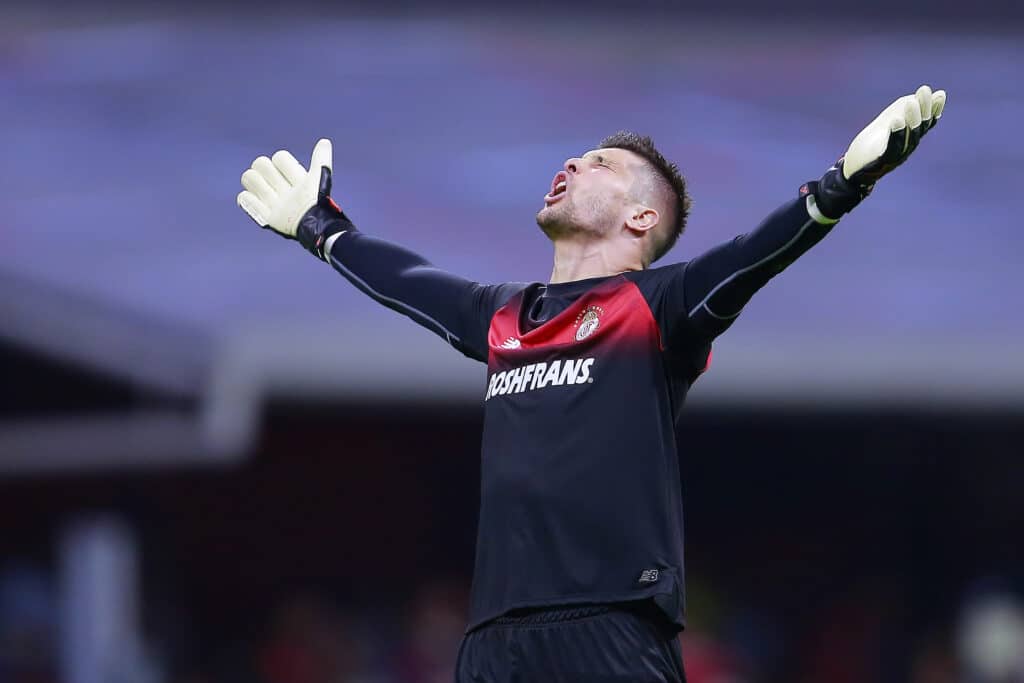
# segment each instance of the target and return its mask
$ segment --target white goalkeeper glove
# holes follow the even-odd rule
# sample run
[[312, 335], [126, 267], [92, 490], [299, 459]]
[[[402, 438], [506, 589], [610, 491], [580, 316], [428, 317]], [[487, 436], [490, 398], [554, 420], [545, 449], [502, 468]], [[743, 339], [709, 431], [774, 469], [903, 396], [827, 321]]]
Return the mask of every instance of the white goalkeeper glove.
[[903, 163], [917, 147], [922, 137], [935, 126], [942, 115], [946, 100], [946, 93], [942, 89], [933, 93], [928, 85], [922, 85], [914, 94], [899, 98], [885, 109], [853, 139], [846, 152], [818, 183], [808, 183], [815, 197], [817, 207], [827, 219], [837, 219], [855, 206], [870, 193], [879, 179]]
[[843, 158], [842, 164], [844, 178], [863, 186], [872, 186], [879, 179], [905, 161], [918, 145], [921, 139], [940, 119], [945, 105], [946, 93], [942, 89], [934, 92], [926, 85], [922, 85], [915, 94], [899, 98], [888, 107], [854, 138]]
[[241, 182], [244, 189], [237, 197], [237, 204], [261, 227], [272, 230], [286, 238], [296, 240], [321, 259], [326, 259], [323, 249], [328, 237], [354, 227], [330, 196], [332, 181], [332, 145], [329, 139], [320, 139], [314, 147], [308, 172], [289, 151], [282, 150], [275, 152], [271, 158], [261, 156], [255, 159], [250, 168], [241, 175]]

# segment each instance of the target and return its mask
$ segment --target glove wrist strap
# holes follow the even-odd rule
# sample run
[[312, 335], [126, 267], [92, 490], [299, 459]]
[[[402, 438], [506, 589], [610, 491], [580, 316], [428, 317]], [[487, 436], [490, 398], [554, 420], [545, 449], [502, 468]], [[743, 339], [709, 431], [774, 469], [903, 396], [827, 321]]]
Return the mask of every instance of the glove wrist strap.
[[329, 238], [334, 235], [346, 231], [355, 231], [355, 226], [351, 221], [329, 197], [321, 200], [304, 214], [297, 227], [296, 237], [302, 246], [322, 260], [326, 260], [324, 249]]
[[842, 159], [837, 164], [828, 170], [819, 181], [807, 183], [807, 193], [814, 195], [816, 206], [827, 219], [837, 220], [855, 207], [871, 192], [872, 186], [860, 185], [845, 178], [842, 169]]

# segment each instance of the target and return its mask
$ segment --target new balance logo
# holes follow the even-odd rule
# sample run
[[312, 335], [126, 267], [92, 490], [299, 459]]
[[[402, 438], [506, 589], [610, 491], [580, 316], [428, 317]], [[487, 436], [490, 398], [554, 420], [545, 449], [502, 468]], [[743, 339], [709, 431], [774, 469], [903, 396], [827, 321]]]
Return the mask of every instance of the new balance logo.
[[513, 394], [554, 386], [581, 384], [594, 382], [590, 372], [595, 358], [556, 360], [549, 363], [541, 362], [530, 364], [511, 370], [494, 373], [489, 380], [485, 401], [495, 396]]
[[509, 337], [501, 344], [501, 348], [510, 349], [517, 349], [521, 347], [521, 343], [520, 340], [514, 337]]
[[659, 570], [655, 569], [647, 569], [642, 572], [638, 580], [639, 583], [654, 583], [658, 581], [659, 577]]

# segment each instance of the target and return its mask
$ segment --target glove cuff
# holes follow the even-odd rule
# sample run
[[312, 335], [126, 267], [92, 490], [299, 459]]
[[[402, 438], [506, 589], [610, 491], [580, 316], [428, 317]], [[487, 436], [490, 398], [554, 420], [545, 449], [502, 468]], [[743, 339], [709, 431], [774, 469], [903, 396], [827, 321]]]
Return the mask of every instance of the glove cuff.
[[332, 236], [345, 231], [356, 231], [353, 223], [329, 197], [324, 197], [319, 200], [317, 204], [307, 211], [300, 220], [297, 228], [296, 237], [302, 246], [322, 260], [327, 260], [324, 250], [328, 240]]
[[810, 194], [814, 196], [816, 205], [823, 215], [829, 219], [837, 220], [856, 206], [870, 193], [873, 186], [860, 185], [846, 179], [843, 173], [843, 162], [841, 158], [836, 164], [825, 173], [819, 181], [807, 183], [801, 190], [801, 194]]
[[306, 212], [299, 221], [296, 232], [296, 239], [308, 250], [322, 260], [327, 260], [324, 250], [330, 237], [345, 231], [355, 231], [355, 226], [331, 197], [332, 173], [328, 166], [322, 166], [317, 197], [317, 203]]

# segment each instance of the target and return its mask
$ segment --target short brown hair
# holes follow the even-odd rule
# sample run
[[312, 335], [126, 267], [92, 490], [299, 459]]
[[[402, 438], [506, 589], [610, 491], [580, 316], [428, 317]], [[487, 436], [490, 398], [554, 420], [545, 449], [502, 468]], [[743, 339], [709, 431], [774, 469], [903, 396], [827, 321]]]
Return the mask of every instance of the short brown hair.
[[620, 131], [603, 139], [599, 144], [599, 148], [615, 148], [628, 150], [642, 157], [670, 188], [674, 196], [675, 222], [670, 226], [665, 240], [656, 246], [651, 261], [656, 261], [672, 248], [684, 231], [692, 200], [686, 192], [686, 182], [676, 164], [669, 162], [655, 147], [651, 138], [628, 131]]

